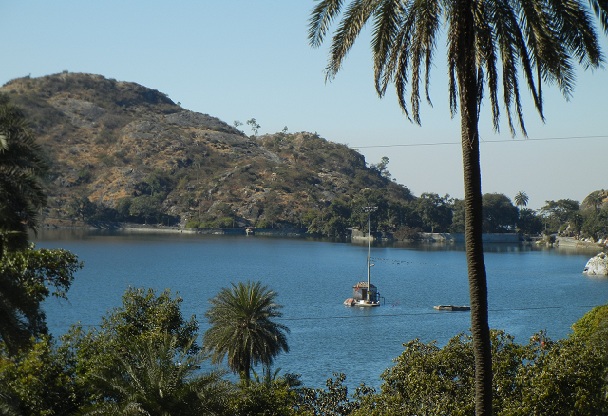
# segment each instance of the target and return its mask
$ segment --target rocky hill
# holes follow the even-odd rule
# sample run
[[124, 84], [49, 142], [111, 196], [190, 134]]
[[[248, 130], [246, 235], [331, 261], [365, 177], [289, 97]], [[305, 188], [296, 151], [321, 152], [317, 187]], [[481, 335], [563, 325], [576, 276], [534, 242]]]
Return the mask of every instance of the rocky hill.
[[6, 83], [0, 90], [25, 111], [50, 162], [51, 170], [48, 180], [49, 206], [45, 215], [46, 225], [72, 225], [84, 222], [97, 224], [125, 221], [201, 227], [261, 226], [266, 227], [308, 227], [340, 203], [351, 208], [380, 200], [390, 206], [400, 206], [413, 199], [408, 189], [391, 181], [385, 171], [375, 166], [368, 167], [362, 155], [343, 145], [330, 142], [312, 133], [281, 133], [259, 136], [250, 136], [212, 116], [183, 109], [161, 92], [133, 83], [117, 81], [98, 75], [65, 72], [39, 78], [19, 78]]

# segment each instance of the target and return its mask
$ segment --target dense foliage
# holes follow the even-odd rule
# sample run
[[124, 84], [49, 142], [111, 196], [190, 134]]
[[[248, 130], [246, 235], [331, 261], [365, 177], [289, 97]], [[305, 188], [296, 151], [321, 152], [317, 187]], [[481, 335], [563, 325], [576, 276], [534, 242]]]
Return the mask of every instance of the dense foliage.
[[[493, 407], [496, 415], [608, 415], [607, 384], [606, 377], [608, 366], [605, 342], [588, 343], [576, 336], [553, 342], [542, 333], [533, 336], [527, 345], [516, 344], [511, 337], [501, 331], [492, 331], [492, 343], [494, 378], [493, 383]], [[474, 415], [473, 376], [473, 354], [470, 336], [458, 335], [441, 348], [434, 343], [425, 344], [415, 340], [406, 343], [404, 352], [395, 360], [395, 366], [384, 371], [381, 393], [363, 398], [362, 410], [352, 413], [358, 415]], [[604, 310], [602, 318], [604, 323], [608, 317]]]
[[[0, 351], [0, 413], [9, 415], [98, 414], [136, 415], [199, 414], [233, 415], [474, 415], [472, 346], [470, 334], [458, 334], [444, 346], [412, 340], [404, 344], [404, 351], [382, 375], [383, 382], [379, 390], [362, 385], [349, 395], [345, 374], [337, 374], [322, 388], [302, 386], [297, 375], [272, 373], [270, 366], [263, 366], [261, 378], [257, 373], [246, 383], [233, 381], [218, 370], [204, 371], [209, 366], [197, 343], [197, 323], [194, 317], [185, 320], [180, 311], [181, 299], [167, 291], [157, 294], [152, 290], [130, 289], [124, 294], [122, 306], [109, 312], [99, 326], [86, 328], [76, 325], [58, 341], [44, 335], [14, 355], [8, 355], [3, 342]], [[506, 332], [492, 331], [494, 409], [496, 415], [608, 415], [608, 342], [608, 306], [601, 306], [590, 311], [574, 325], [572, 335], [562, 340], [552, 341], [541, 332], [533, 336], [527, 344], [517, 344]]]
[[13, 105], [6, 96], [0, 94], [0, 260], [6, 251], [27, 247], [28, 238], [27, 233], [30, 229], [35, 231], [39, 223], [39, 211], [46, 205], [46, 195], [42, 186], [42, 179], [48, 167], [42, 151], [27, 123], [26, 118], [22, 110]]
[[11, 356], [17, 354], [20, 349], [28, 347], [30, 343], [47, 333], [46, 317], [41, 304], [49, 295], [65, 298], [76, 271], [82, 267], [76, 256], [68, 251], [60, 249], [36, 249], [32, 247], [22, 250], [7, 252], [0, 260], [0, 339]]

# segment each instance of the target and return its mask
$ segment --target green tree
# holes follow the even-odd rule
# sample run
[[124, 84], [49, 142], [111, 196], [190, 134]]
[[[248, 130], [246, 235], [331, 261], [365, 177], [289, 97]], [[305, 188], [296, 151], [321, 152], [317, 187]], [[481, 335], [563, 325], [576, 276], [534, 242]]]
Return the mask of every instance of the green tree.
[[598, 306], [589, 311], [572, 326], [573, 332], [571, 337], [578, 339], [604, 349], [608, 352], [608, 344], [605, 342], [608, 338], [608, 305], [604, 305]]
[[155, 169], [152, 173], [150, 173], [140, 185], [141, 190], [147, 194], [151, 196], [159, 196], [162, 200], [172, 190], [174, 185], [173, 180], [170, 174], [159, 169]]
[[529, 200], [529, 199], [526, 193], [522, 191], [520, 191], [515, 195], [514, 199], [515, 203], [518, 208], [525, 207], [526, 207]]
[[63, 355], [57, 352], [49, 336], [43, 336], [28, 349], [24, 349], [16, 355], [0, 359], [0, 415], [63, 415], [74, 414], [78, 409], [77, 392], [73, 379], [73, 372], [71, 367], [64, 359]]
[[[523, 77], [532, 95], [535, 107], [543, 118], [542, 83], [556, 84], [567, 98], [572, 93], [574, 81], [573, 59], [587, 67], [598, 67], [601, 61], [600, 49], [590, 10], [582, 1], [527, 0], [510, 2], [461, 0], [457, 1], [442, 1], [352, 0], [347, 7], [332, 40], [327, 71], [327, 78], [335, 77], [352, 45], [370, 19], [373, 23], [371, 39], [376, 90], [380, 96], [384, 95], [389, 84], [395, 84], [399, 104], [408, 117], [420, 125], [420, 103], [421, 85], [429, 102], [430, 72], [441, 26], [446, 25], [450, 108], [453, 115], [460, 110], [465, 197], [465, 249], [467, 258], [471, 304], [471, 322], [475, 354], [477, 415], [487, 415], [492, 413], [492, 372], [487, 307], [487, 289], [482, 236], [482, 197], [478, 122], [484, 91], [487, 87], [494, 129], [499, 130], [499, 95], [501, 91], [510, 129], [514, 135], [513, 110], [522, 131], [526, 135], [518, 79]], [[309, 40], [314, 47], [321, 44], [330, 26], [343, 10], [343, 0], [322, 0], [313, 9], [309, 27]], [[608, 29], [608, 5], [605, 1], [589, 0], [593, 10], [599, 17], [604, 29]], [[498, 73], [502, 63], [502, 78]], [[408, 84], [411, 90], [408, 104]]]
[[[81, 325], [73, 326], [68, 333], [62, 338], [65, 354], [71, 357], [75, 367], [76, 381], [85, 402], [100, 403], [107, 401], [115, 401], [122, 398], [108, 393], [107, 382], [124, 376], [125, 365], [135, 365], [145, 357], [149, 349], [169, 345], [175, 357], [185, 354], [196, 355], [200, 349], [193, 341], [196, 337], [199, 328], [194, 316], [185, 321], [180, 309], [182, 298], [172, 296], [168, 289], [157, 295], [154, 290], [129, 288], [123, 295], [122, 306], [111, 311], [102, 318], [101, 326], [84, 329]], [[136, 378], [130, 377], [134, 383]]]
[[61, 249], [29, 249], [8, 252], [0, 261], [0, 339], [4, 345], [9, 355], [14, 356], [22, 349], [29, 347], [31, 340], [47, 334], [46, 316], [42, 307], [42, 302], [50, 296], [65, 298], [73, 280], [75, 272], [82, 267], [76, 256], [68, 251]]
[[590, 237], [596, 240], [608, 238], [608, 204], [603, 203], [608, 193], [608, 191], [601, 190], [592, 192], [585, 198], [581, 204], [579, 213], [582, 219], [581, 230], [583, 237]]
[[380, 162], [376, 164], [371, 165], [370, 168], [377, 171], [381, 176], [387, 179], [390, 179], [392, 175], [390, 173], [387, 167], [389, 163], [389, 159], [387, 156], [383, 156]]
[[[413, 340], [404, 345], [404, 352], [395, 360], [395, 365], [384, 372], [382, 376], [383, 381], [380, 394], [366, 396], [362, 400], [362, 409], [356, 415], [473, 415], [475, 410], [474, 383], [474, 355], [471, 337], [461, 334], [451, 338], [444, 347], [438, 347], [435, 342], [429, 343]], [[494, 375], [493, 382], [494, 404], [498, 414], [517, 394], [513, 387], [519, 370], [528, 354], [527, 348], [515, 343], [512, 337], [500, 331], [491, 331]]]
[[254, 136], [257, 135], [259, 130], [261, 126], [258, 124], [256, 119], [255, 118], [251, 118], [251, 119], [246, 121], [246, 124], [248, 124], [252, 130], [254, 134]]
[[341, 373], [334, 373], [334, 378], [329, 378], [326, 382], [327, 389], [302, 388], [300, 391], [300, 398], [298, 408], [304, 415], [317, 415], [334, 416], [349, 415], [356, 410], [360, 408], [362, 400], [375, 393], [374, 389], [365, 385], [359, 386], [351, 398], [348, 394], [348, 387], [344, 385], [346, 378], [345, 374]]
[[452, 212], [449, 194], [442, 197], [435, 193], [423, 193], [416, 201], [416, 206], [415, 211], [421, 218], [425, 231], [436, 232], [446, 232], [452, 222]]
[[350, 226], [358, 224], [359, 215], [357, 210], [352, 208], [356, 202], [350, 203], [340, 198], [336, 198], [326, 206], [319, 210], [310, 210], [304, 214], [302, 219], [308, 228], [307, 232], [311, 234], [317, 234], [332, 238], [342, 238], [346, 236]]
[[48, 168], [40, 147], [35, 141], [33, 133], [29, 128], [24, 113], [11, 104], [6, 96], [0, 94], [0, 259], [8, 249], [26, 248], [28, 243], [28, 229], [36, 231], [39, 220], [39, 210], [46, 205], [46, 196], [42, 184], [42, 177]]
[[97, 209], [97, 205], [90, 201], [88, 197], [84, 196], [79, 197], [72, 197], [68, 205], [68, 212], [70, 216], [76, 217], [82, 220], [82, 221], [86, 221], [95, 215]]
[[584, 236], [592, 238], [596, 240], [608, 238], [608, 207], [606, 207], [597, 212], [593, 210], [587, 210], [582, 212], [582, 216], [583, 222], [582, 221], [581, 231]]
[[484, 231], [490, 233], [497, 233], [510, 231], [516, 224], [518, 217], [518, 211], [511, 201], [506, 195], [497, 193], [487, 193], [483, 195], [483, 212], [484, 222], [483, 220]]
[[[538, 348], [534, 350], [528, 365], [522, 365], [515, 380], [515, 387], [517, 394], [504, 413], [518, 416], [537, 415], [541, 416], [564, 415], [591, 416], [608, 414], [608, 402], [606, 394], [606, 356], [597, 346], [576, 338], [569, 338], [552, 343], [541, 339], [538, 343]], [[605, 344], [607, 338], [603, 338], [600, 344]]]
[[544, 220], [547, 232], [556, 232], [567, 229], [575, 219], [575, 215], [579, 213], [579, 202], [569, 199], [561, 199], [557, 201], [545, 201], [545, 205], [540, 209], [540, 213]]
[[452, 205], [452, 223], [450, 227], [450, 232], [457, 233], [464, 233], [465, 229], [465, 213], [464, 211], [465, 207], [464, 200], [460, 199], [454, 199]]
[[228, 367], [247, 384], [251, 377], [251, 370], [254, 365], [261, 364], [265, 367], [270, 367], [278, 354], [282, 351], [289, 352], [286, 335], [289, 331], [287, 326], [277, 323], [273, 319], [283, 316], [279, 309], [283, 307], [275, 302], [276, 292], [267, 288], [259, 282], [252, 282], [233, 284], [231, 288], [223, 288], [214, 298], [210, 299], [211, 306], [205, 314], [211, 327], [205, 332], [203, 339], [203, 349], [210, 354], [213, 363], [220, 364], [226, 355]]
[[520, 232], [525, 234], [532, 235], [536, 235], [540, 234], [543, 230], [543, 224], [542, 219], [538, 216], [534, 210], [527, 208], [523, 208], [519, 210], [519, 216], [517, 222], [517, 227]]
[[162, 200], [157, 196], [145, 195], [141, 195], [131, 199], [129, 206], [129, 215], [146, 224], [151, 220], [156, 219], [158, 223], [163, 216], [162, 211]]
[[262, 380], [256, 378], [255, 382], [251, 382], [248, 384], [241, 384], [235, 395], [233, 395], [228, 414], [233, 415], [279, 415], [283, 416], [298, 415], [302, 415], [302, 412], [296, 410], [299, 402], [298, 388], [301, 383], [298, 375], [288, 374], [284, 376], [276, 376], [276, 371], [274, 377], [267, 373]]

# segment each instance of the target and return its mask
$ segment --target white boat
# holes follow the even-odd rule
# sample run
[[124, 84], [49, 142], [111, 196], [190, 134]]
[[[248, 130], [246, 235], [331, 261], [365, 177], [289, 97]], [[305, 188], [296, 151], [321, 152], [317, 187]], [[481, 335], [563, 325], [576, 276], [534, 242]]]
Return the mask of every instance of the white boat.
[[373, 265], [371, 262], [371, 242], [372, 238], [371, 233], [371, 212], [377, 208], [375, 207], [366, 207], [366, 211], [368, 212], [368, 243], [367, 266], [367, 282], [363, 281], [357, 282], [353, 287], [353, 296], [344, 301], [344, 305], [348, 306], [369, 307], [373, 307], [380, 306], [380, 295], [375, 285], [371, 284], [371, 268]]

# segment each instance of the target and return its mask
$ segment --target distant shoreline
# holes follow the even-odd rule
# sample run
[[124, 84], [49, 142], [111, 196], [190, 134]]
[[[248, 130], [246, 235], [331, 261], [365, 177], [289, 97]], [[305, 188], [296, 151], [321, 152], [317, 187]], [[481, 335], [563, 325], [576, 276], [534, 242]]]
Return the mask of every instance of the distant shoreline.
[[246, 227], [244, 228], [184, 228], [177, 226], [150, 225], [115, 223], [96, 227], [88, 225], [73, 225], [67, 226], [47, 225], [41, 230], [68, 230], [115, 231], [127, 234], [130, 233], [149, 233], [192, 234], [215, 235], [248, 235], [247, 229], [250, 230], [249, 234], [261, 236], [293, 237], [297, 238], [302, 237], [308, 237], [307, 229], [303, 228], [288, 228], [282, 229]]
[[[95, 231], [115, 231], [127, 234], [189, 234], [212, 235], [248, 235], [245, 228], [184, 228], [177, 226], [129, 224], [122, 223], [120, 224], [109, 224], [103, 227], [94, 227], [86, 225], [75, 225], [65, 226], [47, 225], [41, 228], [40, 231], [64, 230]], [[311, 237], [305, 228], [295, 229], [249, 228], [249, 235], [290, 238], [302, 238]], [[608, 246], [592, 242], [569, 237], [556, 237], [553, 247], [563, 249], [607, 250]], [[464, 233], [421, 233], [421, 242], [437, 244], [464, 244]], [[519, 234], [512, 233], [498, 234], [483, 234], [484, 243], [495, 244], [519, 244], [526, 243]], [[349, 241], [356, 242], [367, 241], [367, 236], [354, 230]]]

